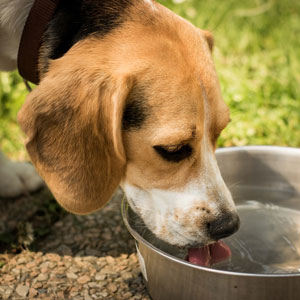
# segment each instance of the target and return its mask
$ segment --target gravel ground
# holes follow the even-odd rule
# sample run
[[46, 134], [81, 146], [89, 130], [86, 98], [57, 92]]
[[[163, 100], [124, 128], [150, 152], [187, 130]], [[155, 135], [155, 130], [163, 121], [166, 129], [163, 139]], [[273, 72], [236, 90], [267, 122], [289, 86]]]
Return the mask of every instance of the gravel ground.
[[[113, 199], [100, 211], [88, 216], [76, 216], [63, 212], [52, 203], [48, 201], [49, 194], [41, 192], [36, 195], [13, 200], [0, 200], [0, 299], [70, 299], [74, 300], [109, 299], [150, 299], [145, 288], [137, 259], [134, 241], [123, 224], [120, 211], [122, 193], [118, 190]], [[20, 252], [20, 245], [24, 247]]]

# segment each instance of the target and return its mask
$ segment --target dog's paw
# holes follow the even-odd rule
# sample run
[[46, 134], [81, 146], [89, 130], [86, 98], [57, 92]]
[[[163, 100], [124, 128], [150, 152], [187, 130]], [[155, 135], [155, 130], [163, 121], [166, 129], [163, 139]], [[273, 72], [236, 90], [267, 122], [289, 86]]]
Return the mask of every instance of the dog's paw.
[[35, 191], [44, 185], [44, 183], [40, 176], [37, 174], [34, 168], [30, 163], [23, 162], [19, 162], [9, 161], [0, 151], [0, 197], [16, 197], [23, 194], [27, 194], [31, 192]]

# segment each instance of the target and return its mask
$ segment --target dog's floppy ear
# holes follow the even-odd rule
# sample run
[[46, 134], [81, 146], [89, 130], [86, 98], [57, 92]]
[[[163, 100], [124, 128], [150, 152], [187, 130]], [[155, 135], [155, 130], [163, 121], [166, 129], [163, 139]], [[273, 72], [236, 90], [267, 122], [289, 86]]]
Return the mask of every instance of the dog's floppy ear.
[[53, 62], [49, 72], [36, 89], [30, 93], [18, 116], [21, 127], [27, 136], [26, 147], [39, 173], [44, 179], [59, 203], [68, 211], [79, 214], [86, 214], [101, 208], [111, 197], [118, 185], [124, 173], [126, 160], [121, 135], [122, 116], [126, 98], [131, 88], [132, 81], [126, 75], [116, 75], [109, 78], [99, 70], [95, 69], [87, 71], [81, 67], [61, 57], [60, 62]]
[[214, 44], [214, 40], [213, 36], [211, 32], [206, 30], [201, 30], [201, 31], [205, 38], [208, 44], [210, 51], [214, 50], [213, 49]]

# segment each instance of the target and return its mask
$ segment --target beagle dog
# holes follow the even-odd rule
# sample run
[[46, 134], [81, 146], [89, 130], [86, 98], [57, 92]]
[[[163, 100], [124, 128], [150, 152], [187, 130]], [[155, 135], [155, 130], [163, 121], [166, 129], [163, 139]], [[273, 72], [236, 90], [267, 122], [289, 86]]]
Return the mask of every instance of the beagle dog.
[[[133, 210], [141, 217], [148, 228], [159, 238], [173, 245], [182, 246], [206, 245], [235, 232], [240, 223], [232, 197], [221, 176], [215, 157], [216, 140], [230, 120], [228, 108], [222, 98], [219, 83], [212, 58], [213, 38], [209, 32], [199, 29], [161, 5], [151, 0], [65, 0], [60, 3], [44, 34], [39, 54], [39, 69], [40, 83], [28, 96], [18, 116], [19, 122], [27, 137], [26, 147], [36, 168], [51, 190], [59, 203], [68, 211], [78, 214], [88, 214], [101, 208], [111, 197], [118, 186], [122, 187]], [[18, 45], [22, 29], [33, 0], [0, 0], [0, 67], [15, 68]]]

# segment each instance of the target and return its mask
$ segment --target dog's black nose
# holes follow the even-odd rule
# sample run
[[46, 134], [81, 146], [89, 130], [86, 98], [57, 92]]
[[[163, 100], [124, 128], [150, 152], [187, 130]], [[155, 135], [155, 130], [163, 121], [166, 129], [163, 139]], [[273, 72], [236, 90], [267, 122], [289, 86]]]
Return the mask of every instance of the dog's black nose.
[[236, 214], [230, 213], [226, 213], [219, 217], [215, 220], [211, 222], [207, 223], [207, 227], [208, 233], [210, 237], [216, 240], [230, 236], [238, 230], [240, 225], [240, 220], [238, 215]]

